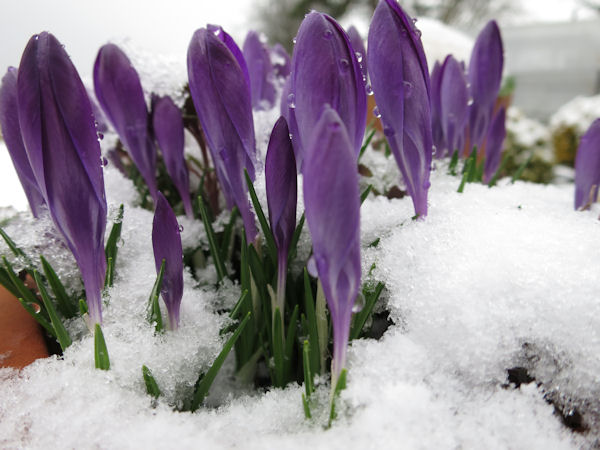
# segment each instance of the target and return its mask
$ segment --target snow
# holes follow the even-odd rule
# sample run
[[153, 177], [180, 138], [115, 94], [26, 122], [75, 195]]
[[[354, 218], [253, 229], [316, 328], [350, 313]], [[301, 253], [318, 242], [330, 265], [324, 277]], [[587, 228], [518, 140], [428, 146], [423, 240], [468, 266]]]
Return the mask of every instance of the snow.
[[556, 130], [563, 128], [573, 127], [575, 132], [579, 135], [584, 133], [595, 119], [600, 117], [600, 96], [585, 97], [579, 96], [568, 102], [557, 110], [552, 116], [549, 121], [551, 129]]

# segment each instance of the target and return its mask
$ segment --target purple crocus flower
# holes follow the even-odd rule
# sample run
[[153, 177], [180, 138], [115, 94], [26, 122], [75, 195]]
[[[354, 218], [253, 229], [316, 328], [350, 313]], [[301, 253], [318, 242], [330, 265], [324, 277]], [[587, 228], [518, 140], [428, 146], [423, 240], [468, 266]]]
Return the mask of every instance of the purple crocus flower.
[[2, 79], [0, 87], [0, 127], [10, 156], [17, 174], [25, 193], [33, 215], [37, 218], [38, 217], [45, 202], [37, 184], [35, 177], [28, 159], [21, 134], [19, 122], [17, 99], [17, 69], [10, 66], [6, 74]]
[[193, 218], [193, 210], [191, 202], [189, 184], [189, 175], [184, 156], [184, 128], [182, 116], [180, 109], [176, 106], [170, 97], [165, 96], [163, 97], [154, 97], [152, 111], [153, 131], [162, 153], [166, 168], [180, 195], [183, 203], [186, 214], [189, 218]]
[[364, 135], [366, 124], [366, 92], [360, 65], [346, 32], [333, 18], [325, 14], [314, 11], [306, 16], [299, 29], [292, 59], [291, 92], [294, 100], [290, 104], [290, 128], [296, 156], [296, 165], [301, 171], [304, 148], [309, 142], [324, 105], [328, 104], [335, 109], [348, 130], [355, 156], [358, 157]]
[[218, 177], [229, 206], [237, 205], [243, 219], [248, 242], [253, 242], [257, 234], [254, 216], [250, 208], [244, 174], [244, 167], [248, 170], [250, 177], [254, 180], [255, 138], [249, 86], [235, 53], [230, 50], [232, 43], [228, 46], [214, 32], [203, 28], [195, 32], [189, 45], [187, 62], [190, 90], [197, 114], [206, 136], [207, 143], [212, 155]]
[[352, 24], [347, 30], [347, 34], [358, 61], [360, 65], [363, 76], [363, 81], [367, 82], [368, 72], [367, 59], [366, 55], [366, 51], [363, 38], [355, 27]]
[[291, 72], [291, 59], [288, 53], [284, 47], [280, 43], [276, 43], [271, 49], [271, 59], [273, 66], [275, 76], [281, 78], [286, 78]]
[[334, 345], [332, 365], [332, 387], [336, 384], [338, 376], [345, 365], [346, 351], [353, 305], [359, 291], [361, 276], [360, 249], [360, 212], [359, 184], [353, 143], [346, 130], [344, 123], [333, 108], [326, 106], [315, 128], [312, 140], [307, 149], [303, 175], [304, 179], [303, 186], [306, 218], [312, 239], [314, 259], [331, 314], [334, 336]]
[[432, 127], [432, 134], [433, 144], [436, 148], [435, 155], [438, 158], [442, 158], [446, 156], [446, 144], [444, 140], [444, 133], [441, 121], [441, 97], [442, 65], [437, 61], [436, 61], [432, 70], [430, 78], [431, 92], [431, 105]]
[[600, 184], [600, 119], [596, 119], [581, 138], [577, 152], [575, 162], [575, 209], [578, 210], [586, 209], [589, 205], [597, 200], [598, 194], [598, 188]]
[[284, 117], [280, 117], [273, 128], [268, 145], [265, 167], [266, 190], [270, 224], [278, 251], [278, 269], [277, 302], [283, 318], [288, 251], [295, 228], [297, 195], [297, 174], [293, 149], [289, 135], [287, 123]]
[[506, 134], [506, 128], [505, 126], [506, 116], [504, 107], [500, 107], [496, 113], [490, 125], [485, 144], [485, 163], [483, 177], [484, 183], [489, 183], [491, 179], [499, 168], [501, 160], [502, 149]]
[[104, 235], [106, 224], [106, 203], [100, 150], [90, 103], [87, 93], [75, 68], [60, 42], [51, 34], [44, 32], [31, 38], [23, 54], [19, 68], [17, 87], [19, 119], [24, 144], [33, 173], [55, 224], [64, 237], [80, 268], [86, 292], [89, 315], [92, 323], [100, 323], [102, 319], [101, 308], [101, 293], [104, 283], [106, 264], [104, 249]]
[[493, 112], [495, 101], [498, 95], [501, 83], [503, 67], [503, 46], [499, 28], [496, 22], [492, 19], [483, 29], [478, 36], [472, 51], [469, 63], [468, 78], [472, 100], [469, 123], [470, 146], [480, 148], [486, 136]]
[[371, 24], [368, 37], [368, 58], [370, 79], [386, 136], [414, 205], [415, 213], [420, 216], [427, 215], [427, 195], [430, 184], [429, 180], [432, 155], [432, 140], [429, 72], [419, 32], [411, 19], [394, 0], [382, 0], [377, 6]]
[[274, 83], [274, 70], [270, 58], [268, 47], [262, 42], [259, 34], [254, 31], [249, 31], [246, 37], [243, 47], [243, 55], [247, 65], [250, 81], [252, 105], [254, 109], [269, 109], [274, 105], [276, 94]]
[[440, 115], [441, 123], [444, 135], [444, 140], [449, 151], [452, 155], [456, 150], [462, 150], [464, 143], [464, 130], [467, 122], [469, 109], [469, 96], [466, 79], [462, 66], [452, 55], [448, 55], [446, 58], [440, 71], [441, 82], [440, 83]]
[[124, 52], [117, 46], [113, 44], [106, 44], [99, 50], [94, 67], [94, 84], [96, 96], [106, 116], [112, 124], [148, 186], [151, 196], [156, 200], [157, 189], [156, 174], [156, 149], [148, 129], [148, 121], [149, 115], [140, 80], [137, 72]]
[[180, 308], [183, 292], [183, 253], [179, 226], [174, 213], [162, 193], [158, 192], [152, 230], [152, 239], [156, 270], [158, 275], [163, 260], [166, 261], [161, 290], [161, 294], [168, 312], [170, 329], [175, 330], [179, 327]]

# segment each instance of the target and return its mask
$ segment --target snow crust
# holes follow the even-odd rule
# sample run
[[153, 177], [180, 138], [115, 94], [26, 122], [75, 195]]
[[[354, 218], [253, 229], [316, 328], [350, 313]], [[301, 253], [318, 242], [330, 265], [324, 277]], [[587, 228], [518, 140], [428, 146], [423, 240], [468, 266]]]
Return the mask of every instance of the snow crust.
[[[206, 369], [224, 342], [218, 331], [228, 320], [217, 312], [222, 303], [236, 299], [240, 288], [231, 284], [219, 292], [197, 286], [186, 272], [180, 331], [155, 336], [145, 317], [146, 303], [155, 275], [151, 243], [152, 214], [127, 203], [123, 223], [123, 239], [117, 262], [117, 278], [104, 309], [104, 331], [113, 367], [107, 372], [93, 369], [93, 342], [80, 320], [68, 327], [78, 338], [61, 359], [55, 357], [39, 360], [20, 372], [0, 368], [0, 446], [4, 448], [45, 448], [60, 445], [66, 448], [131, 448], [150, 447], [265, 448], [373, 448], [401, 441], [404, 448], [578, 448], [592, 443], [595, 433], [580, 436], [567, 429], [544, 398], [544, 393], [557, 396], [592, 420], [598, 413], [600, 358], [600, 306], [598, 302], [600, 259], [596, 246], [600, 230], [598, 205], [592, 212], [574, 212], [572, 206], [573, 186], [544, 186], [503, 180], [495, 189], [469, 184], [462, 195], [455, 192], [460, 179], [446, 175], [443, 161], [433, 173], [428, 218], [413, 222], [411, 200], [369, 196], [361, 209], [364, 275], [375, 262], [373, 277], [386, 283], [384, 303], [394, 323], [380, 341], [362, 339], [353, 343], [349, 351], [349, 387], [342, 393], [341, 416], [331, 430], [323, 430], [323, 412], [314, 422], [304, 420], [300, 385], [258, 393], [234, 380], [231, 360], [216, 381], [208, 406], [194, 414], [173, 412], [185, 392], [189, 392], [199, 372]], [[149, 366], [164, 394], [155, 405], [145, 392], [140, 365]], [[507, 386], [507, 368], [525, 367], [540, 385]], [[115, 191], [126, 189], [128, 181], [109, 168], [105, 169], [109, 203]], [[184, 226], [183, 237], [201, 246], [202, 234], [192, 226]], [[326, 400], [329, 388], [323, 383], [316, 393]], [[366, 248], [375, 238], [382, 238], [377, 248]], [[24, 234], [13, 236], [22, 244]]]

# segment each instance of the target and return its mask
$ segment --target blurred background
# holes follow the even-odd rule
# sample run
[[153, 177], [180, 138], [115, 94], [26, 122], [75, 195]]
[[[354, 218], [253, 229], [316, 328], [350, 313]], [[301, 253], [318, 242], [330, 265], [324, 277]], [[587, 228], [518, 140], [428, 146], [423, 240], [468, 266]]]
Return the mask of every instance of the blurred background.
[[[493, 17], [499, 22], [505, 44], [505, 80], [503, 94], [513, 107], [509, 110], [507, 149], [514, 152], [516, 159], [533, 156], [524, 177], [535, 182], [557, 182], [568, 180], [578, 139], [593, 119], [600, 114], [600, 42], [600, 0], [415, 0], [403, 0], [400, 4], [418, 20], [430, 67], [449, 52], [467, 62], [473, 41], [482, 26]], [[143, 50], [146, 57], [167, 57], [184, 67], [187, 46], [193, 32], [208, 23], [221, 24], [241, 45], [248, 29], [261, 30], [271, 44], [279, 42], [291, 51], [293, 38], [305, 14], [312, 9], [332, 14], [344, 26], [355, 25], [365, 39], [376, 0], [221, 0], [217, 2], [205, 0], [105, 0], [98, 2], [75, 0], [21, 0], [2, 3], [0, 7], [0, 77], [8, 66], [18, 66], [22, 51], [30, 36], [43, 30], [52, 31], [64, 45], [84, 80], [89, 83], [97, 49], [106, 42], [129, 43]], [[0, 138], [0, 207], [10, 205], [25, 210], [26, 204], [7, 152]]]

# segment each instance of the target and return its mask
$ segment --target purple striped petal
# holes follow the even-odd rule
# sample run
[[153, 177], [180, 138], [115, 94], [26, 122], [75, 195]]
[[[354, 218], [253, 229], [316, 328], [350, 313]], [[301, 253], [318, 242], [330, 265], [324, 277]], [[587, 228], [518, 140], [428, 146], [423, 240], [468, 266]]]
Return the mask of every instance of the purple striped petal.
[[251, 85], [249, 73], [248, 69], [247, 64], [242, 51], [236, 43], [234, 39], [219, 25], [212, 25], [207, 25], [207, 30], [211, 32], [221, 40], [227, 47], [235, 58], [239, 65], [243, 73], [244, 78], [250, 90]]
[[175, 215], [163, 194], [159, 192], [157, 197], [156, 206], [153, 222], [152, 239], [156, 270], [158, 275], [163, 260], [165, 260], [165, 268], [161, 290], [161, 294], [168, 312], [170, 329], [174, 330], [178, 328], [180, 316], [180, 308], [183, 292], [183, 253], [179, 225]]
[[315, 128], [312, 140], [308, 147], [305, 161], [303, 186], [306, 218], [313, 243], [313, 254], [317, 269], [326, 297], [331, 314], [334, 333], [334, 350], [332, 366], [332, 375], [335, 380], [344, 367], [352, 308], [360, 287], [361, 272], [360, 255], [360, 206], [358, 178], [353, 144], [341, 119], [333, 108], [326, 107]]
[[582, 137], [577, 152], [575, 162], [575, 210], [585, 209], [592, 203], [596, 201], [598, 196], [598, 188], [600, 184], [600, 119], [596, 119]]
[[64, 237], [80, 268], [86, 291], [89, 314], [92, 322], [101, 323], [101, 291], [103, 287], [106, 268], [104, 249], [104, 233], [106, 225], [106, 204], [100, 150], [89, 98], [76, 70], [60, 42], [51, 34], [45, 32], [31, 38], [22, 56], [17, 82], [19, 118], [23, 139], [32, 170], [49, 209], [53, 221]]
[[189, 175], [184, 156], [184, 128], [182, 116], [180, 109], [176, 106], [169, 96], [154, 98], [152, 111], [153, 127], [154, 134], [162, 153], [166, 168], [178, 191], [182, 200], [186, 214], [189, 218], [193, 218], [193, 210], [191, 202], [189, 183]]
[[243, 55], [247, 65], [250, 79], [252, 106], [255, 109], [269, 109], [274, 105], [276, 94], [274, 83], [274, 71], [270, 60], [270, 56], [268, 48], [261, 40], [259, 34], [253, 31], [249, 31], [246, 37], [243, 47]]
[[444, 139], [451, 154], [455, 151], [462, 150], [464, 129], [467, 123], [469, 108], [468, 104], [469, 100], [469, 96], [466, 78], [461, 65], [452, 55], [448, 55], [445, 60], [441, 71], [440, 99], [441, 113], [441, 122], [444, 135]]
[[291, 72], [291, 60], [290, 56], [284, 47], [280, 43], [276, 43], [271, 50], [271, 60], [273, 64], [274, 72], [276, 77], [282, 78], [286, 78]]
[[313, 11], [306, 16], [299, 29], [292, 59], [291, 91], [294, 96], [295, 107], [293, 113], [295, 120], [290, 116], [290, 128], [292, 132], [297, 166], [302, 167], [304, 148], [309, 142], [325, 103], [334, 108], [344, 123], [351, 139], [353, 149], [357, 158], [361, 147], [366, 125], [366, 90], [360, 66], [348, 37], [342, 27], [331, 16]]
[[243, 217], [248, 242], [252, 242], [257, 234], [253, 213], [250, 208], [243, 171], [245, 167], [253, 180], [254, 175], [255, 145], [254, 129], [249, 88], [244, 78], [243, 72], [233, 53], [214, 33], [204, 29], [199, 29], [194, 33], [188, 49], [188, 71], [190, 90], [197, 114], [205, 134], [208, 145], [212, 155], [218, 177], [229, 204], [235, 203]]
[[117, 46], [113, 44], [106, 44], [99, 50], [94, 67], [94, 83], [96, 96], [105, 114], [115, 129], [145, 181], [153, 198], [156, 200], [157, 189], [156, 174], [156, 149], [148, 129], [148, 121], [149, 115], [140, 80], [137, 72], [124, 52]]
[[10, 156], [17, 174], [25, 193], [33, 215], [37, 218], [45, 202], [39, 189], [29, 162], [23, 142], [19, 123], [17, 99], [17, 69], [10, 66], [6, 74], [2, 79], [0, 90], [0, 127]]
[[366, 82], [368, 75], [368, 71], [366, 51], [363, 38], [355, 27], [352, 24], [347, 30], [347, 34], [352, 47], [356, 55], [358, 61], [361, 67], [361, 72], [362, 72], [364, 81]]
[[448, 149], [444, 140], [444, 133], [441, 121], [441, 97], [442, 65], [437, 61], [436, 61], [432, 70], [430, 78], [431, 88], [431, 104], [432, 126], [432, 134], [433, 144], [436, 148], [435, 155], [437, 158], [441, 158], [445, 157]]
[[505, 108], [501, 107], [496, 113], [491, 123], [487, 136], [485, 146], [485, 162], [483, 178], [484, 183], [488, 184], [500, 166], [503, 145], [506, 135], [506, 130], [505, 123], [506, 119]]
[[471, 147], [481, 147], [486, 135], [493, 112], [495, 101], [498, 95], [501, 83], [503, 68], [503, 44], [497, 23], [492, 19], [483, 29], [478, 36], [472, 51], [469, 64], [468, 78], [472, 100], [469, 123]]
[[427, 215], [427, 196], [430, 183], [429, 179], [432, 156], [432, 140], [429, 72], [419, 32], [411, 19], [394, 0], [385, 0], [378, 4], [371, 23], [368, 39], [368, 58], [370, 79], [386, 136], [401, 172], [408, 192], [412, 198], [416, 215], [423, 216]]

